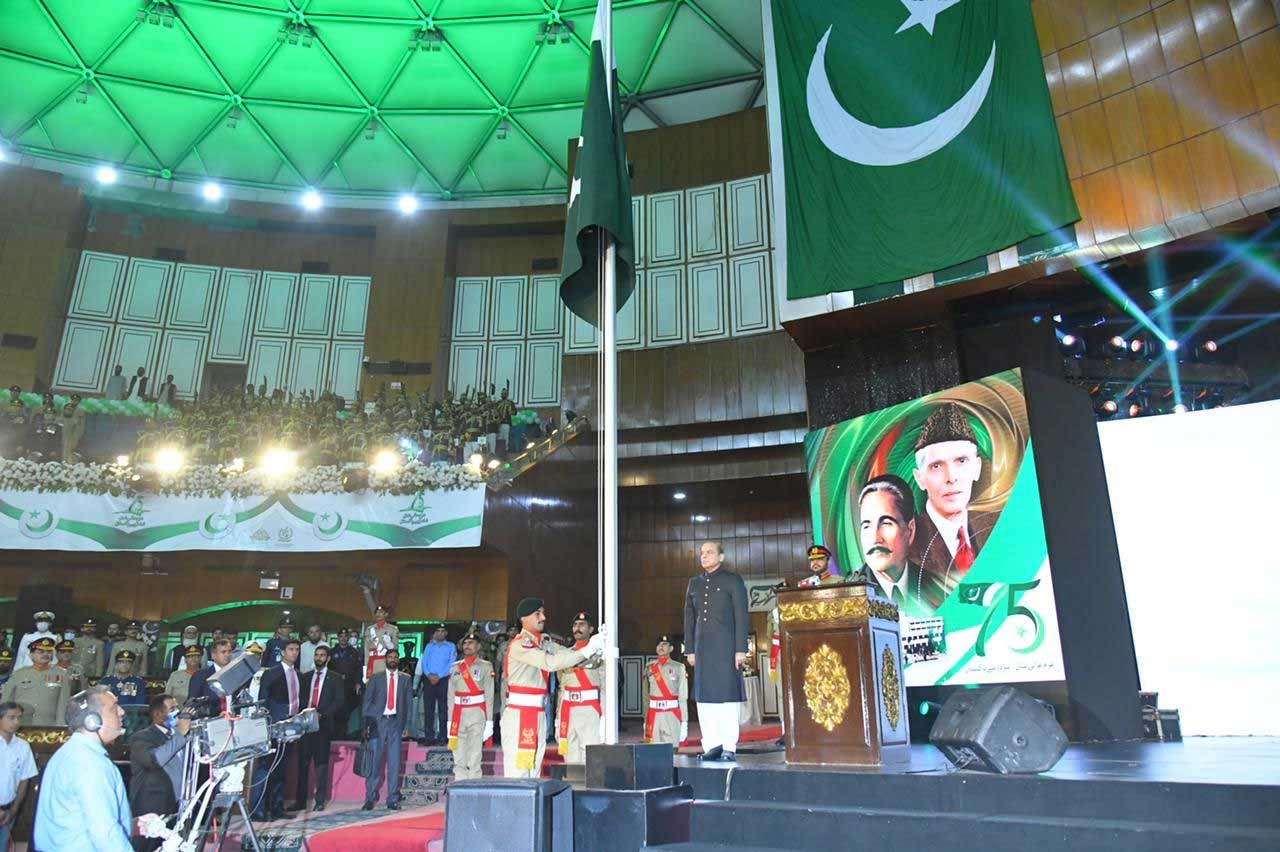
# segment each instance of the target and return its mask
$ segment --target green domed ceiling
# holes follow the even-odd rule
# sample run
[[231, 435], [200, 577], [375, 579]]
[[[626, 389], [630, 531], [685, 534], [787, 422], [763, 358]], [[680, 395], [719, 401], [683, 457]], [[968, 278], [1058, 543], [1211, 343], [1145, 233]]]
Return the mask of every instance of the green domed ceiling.
[[[311, 186], [335, 201], [411, 193], [426, 199], [554, 194], [566, 188], [567, 140], [578, 134], [595, 0], [98, 0], [0, 0], [0, 136], [15, 152], [75, 166], [112, 165], [130, 175], [294, 193]], [[762, 38], [757, 0], [614, 0], [614, 38], [629, 130], [690, 120], [746, 108], [761, 99]]]

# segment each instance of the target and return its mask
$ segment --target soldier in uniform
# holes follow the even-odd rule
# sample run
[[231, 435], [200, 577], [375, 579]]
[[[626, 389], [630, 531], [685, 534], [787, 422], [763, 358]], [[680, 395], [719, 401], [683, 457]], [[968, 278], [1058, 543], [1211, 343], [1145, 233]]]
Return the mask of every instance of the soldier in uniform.
[[106, 687], [116, 696], [120, 705], [144, 705], [148, 702], [145, 683], [141, 676], [132, 673], [137, 662], [135, 652], [128, 649], [116, 651], [114, 674], [102, 678], [98, 685]]
[[15, 669], [21, 669], [32, 665], [32, 657], [29, 651], [29, 644], [41, 638], [48, 638], [56, 643], [58, 637], [51, 630], [52, 623], [55, 617], [54, 612], [43, 610], [33, 613], [33, 619], [36, 629], [23, 635], [15, 647]]
[[659, 637], [656, 647], [657, 661], [649, 665], [646, 675], [646, 692], [648, 699], [643, 740], [647, 743], [670, 743], [677, 746], [688, 737], [688, 710], [687, 706], [688, 684], [687, 670], [684, 665], [669, 658], [673, 648], [670, 636], [664, 635]]
[[11, 650], [6, 647], [0, 647], [0, 689], [9, 680], [13, 672], [13, 666], [14, 656]]
[[493, 735], [493, 717], [495, 682], [495, 671], [491, 663], [477, 655], [482, 641], [477, 633], [468, 633], [461, 642], [463, 657], [451, 665], [448, 680], [447, 695], [449, 710], [448, 746], [454, 753], [454, 780], [463, 780], [482, 777], [481, 763], [483, 746]]
[[71, 695], [69, 680], [64, 670], [51, 665], [55, 649], [54, 639], [42, 637], [31, 643], [32, 665], [16, 670], [6, 683], [0, 695], [0, 700], [17, 702], [23, 706], [23, 718], [34, 726], [60, 726], [64, 724], [63, 713], [67, 702]]
[[[142, 640], [140, 625], [135, 621], [130, 621], [126, 627], [126, 638], [114, 643], [113, 648], [114, 659], [117, 663], [117, 674], [120, 652], [125, 651], [130, 652], [131, 670], [129, 675], [138, 676], [146, 676], [148, 672], [147, 653], [148, 649], [146, 643]], [[118, 694], [121, 704], [131, 703]], [[142, 703], [146, 703], [144, 695]]]
[[79, 666], [85, 678], [100, 678], [105, 672], [105, 665], [106, 659], [103, 642], [96, 637], [97, 624], [93, 619], [88, 619], [82, 624], [80, 637], [75, 642], [76, 647], [72, 657], [73, 663]]
[[[831, 553], [827, 547], [814, 543], [807, 549], [808, 565], [808, 575], [797, 584], [801, 587], [812, 587], [828, 583], [839, 582], [841, 578], [828, 573], [830, 564]], [[777, 697], [778, 707], [782, 708], [782, 679], [780, 673], [780, 621], [778, 605], [775, 597], [775, 605], [770, 611], [768, 620], [771, 637], [771, 644], [769, 662], [769, 675]], [[785, 732], [785, 717], [779, 708], [779, 716]], [[777, 739], [777, 744], [781, 745], [785, 743], [785, 736]]]
[[[604, 677], [601, 657], [592, 657], [582, 665], [570, 668], [559, 675], [558, 726], [558, 750], [568, 763], [585, 764], [585, 746], [603, 742], [603, 712], [601, 704], [601, 693]], [[572, 624], [573, 650], [584, 649], [595, 629], [587, 613], [578, 612]]]
[[517, 615], [522, 627], [521, 631], [509, 645], [503, 663], [508, 693], [506, 710], [501, 721], [505, 777], [538, 778], [541, 774], [541, 764], [545, 748], [545, 701], [547, 696], [549, 673], [570, 668], [604, 651], [604, 630], [591, 637], [582, 649], [570, 650], [545, 641], [542, 634], [546, 618], [542, 599], [525, 597], [517, 605]]
[[399, 638], [398, 627], [387, 620], [391, 610], [384, 604], [377, 604], [374, 613], [375, 621], [364, 630], [363, 641], [365, 659], [364, 678], [366, 682], [374, 675], [386, 671], [385, 658], [387, 651], [391, 649], [399, 649]]
[[689, 580], [684, 609], [684, 637], [689, 652], [686, 659], [694, 668], [693, 697], [698, 705], [703, 751], [702, 760], [735, 760], [739, 729], [739, 704], [745, 701], [745, 686], [741, 672], [747, 655], [748, 621], [745, 584], [739, 575], [723, 567], [724, 555], [720, 542], [706, 541], [699, 548], [700, 573]]
[[[519, 633], [520, 628], [518, 624], [510, 624], [500, 640], [496, 646], [494, 658], [495, 669], [498, 675], [498, 686], [495, 696], [495, 718], [500, 719], [506, 704], [506, 693], [507, 683], [503, 671], [503, 663], [505, 659], [507, 647]], [[501, 739], [501, 730], [499, 725], [497, 732], [498, 743]]]
[[74, 641], [64, 639], [56, 644], [55, 648], [56, 660], [55, 665], [64, 671], [69, 680], [69, 688], [73, 695], [81, 691], [85, 686], [85, 677], [81, 669], [73, 660], [76, 645]]
[[204, 650], [198, 645], [187, 645], [183, 650], [184, 667], [178, 669], [171, 674], [167, 680], [164, 693], [171, 695], [181, 704], [185, 703], [189, 694], [191, 678], [203, 668]]
[[291, 642], [295, 625], [291, 617], [284, 617], [279, 620], [276, 633], [271, 639], [266, 642], [262, 657], [262, 668], [267, 669], [280, 663], [285, 645]]

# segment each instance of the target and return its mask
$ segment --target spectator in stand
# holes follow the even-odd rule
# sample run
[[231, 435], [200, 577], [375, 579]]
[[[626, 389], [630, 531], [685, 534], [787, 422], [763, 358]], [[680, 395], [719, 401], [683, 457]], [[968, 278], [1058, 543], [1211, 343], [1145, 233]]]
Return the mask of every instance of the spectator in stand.
[[[198, 646], [199, 629], [194, 625], [189, 625], [183, 628], [180, 643], [169, 652], [164, 671], [171, 673], [182, 669], [186, 663], [186, 656], [190, 646]], [[202, 651], [202, 665], [205, 659]]]
[[10, 835], [28, 791], [30, 780], [37, 776], [37, 769], [30, 746], [17, 733], [21, 725], [23, 708], [15, 702], [0, 703], [0, 850], [8, 850]]
[[192, 644], [186, 647], [184, 656], [185, 666], [172, 673], [167, 680], [165, 689], [166, 693], [172, 695], [179, 704], [185, 703], [189, 695], [192, 678], [205, 668], [203, 664], [203, 650], [197, 645]]
[[314, 669], [314, 651], [321, 645], [328, 646], [323, 630], [319, 624], [313, 624], [307, 628], [307, 640], [301, 644], [299, 663], [299, 672], [305, 674]]
[[126, 395], [127, 381], [122, 373], [123, 369], [122, 365], [116, 365], [111, 376], [107, 380], [104, 398], [110, 400], [123, 400]]

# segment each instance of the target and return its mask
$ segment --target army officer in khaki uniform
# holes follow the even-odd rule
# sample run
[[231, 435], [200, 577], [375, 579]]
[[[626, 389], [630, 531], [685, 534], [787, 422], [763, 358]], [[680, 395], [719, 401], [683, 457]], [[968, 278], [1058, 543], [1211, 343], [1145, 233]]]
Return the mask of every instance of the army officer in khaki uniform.
[[463, 780], [482, 777], [481, 765], [484, 742], [492, 738], [493, 726], [495, 675], [493, 665], [477, 655], [482, 642], [478, 634], [470, 633], [461, 641], [463, 657], [451, 664], [447, 684], [447, 705], [449, 709], [448, 745], [454, 754], [454, 780]]
[[126, 627], [126, 639], [114, 642], [111, 652], [118, 663], [120, 652], [127, 651], [131, 653], [131, 675], [145, 677], [148, 673], [148, 647], [141, 637], [141, 626], [135, 621], [130, 621]]
[[106, 659], [104, 642], [96, 637], [97, 627], [96, 622], [92, 619], [88, 619], [82, 624], [80, 637], [75, 640], [75, 650], [72, 656], [72, 663], [79, 667], [85, 678], [98, 678], [106, 674]]
[[516, 612], [523, 630], [509, 643], [503, 665], [508, 687], [507, 701], [501, 721], [504, 773], [505, 777], [536, 778], [541, 777], [541, 765], [546, 743], [544, 734], [546, 727], [544, 707], [548, 692], [549, 673], [569, 668], [603, 652], [605, 629], [590, 638], [584, 647], [578, 650], [567, 649], [544, 640], [542, 633], [546, 618], [542, 599], [526, 598], [519, 602]]
[[688, 737], [688, 709], [687, 705], [688, 683], [687, 670], [683, 664], [669, 658], [674, 647], [669, 636], [665, 635], [658, 638], [656, 647], [657, 661], [650, 664], [646, 673], [646, 692], [648, 699], [644, 733], [645, 743], [670, 743], [677, 746]]
[[22, 705], [24, 722], [33, 726], [60, 726], [64, 724], [63, 714], [67, 702], [71, 695], [69, 679], [66, 671], [51, 664], [55, 650], [55, 643], [51, 638], [43, 637], [32, 642], [29, 648], [34, 664], [15, 671], [3, 688], [0, 699], [4, 701], [14, 701]]
[[[601, 657], [592, 657], [581, 665], [570, 668], [559, 675], [558, 720], [558, 750], [568, 763], [585, 764], [585, 746], [603, 742], [603, 713], [601, 701], [604, 674]], [[578, 612], [570, 629], [575, 641], [573, 650], [583, 650], [594, 632], [594, 625], [586, 612]]]

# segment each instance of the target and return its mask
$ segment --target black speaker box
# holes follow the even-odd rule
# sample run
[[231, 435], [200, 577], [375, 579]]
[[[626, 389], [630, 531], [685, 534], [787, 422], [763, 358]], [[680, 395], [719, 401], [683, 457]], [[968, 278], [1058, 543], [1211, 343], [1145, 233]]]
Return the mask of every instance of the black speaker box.
[[1003, 774], [1043, 772], [1051, 768], [1062, 756], [1067, 746], [1067, 737], [1055, 718], [1051, 707], [1012, 687], [1002, 686], [992, 688], [956, 691], [944, 704], [930, 734], [930, 742], [960, 769], [981, 769]]
[[445, 852], [574, 852], [573, 791], [567, 783], [557, 780], [484, 778], [457, 782], [449, 786], [446, 801]]

